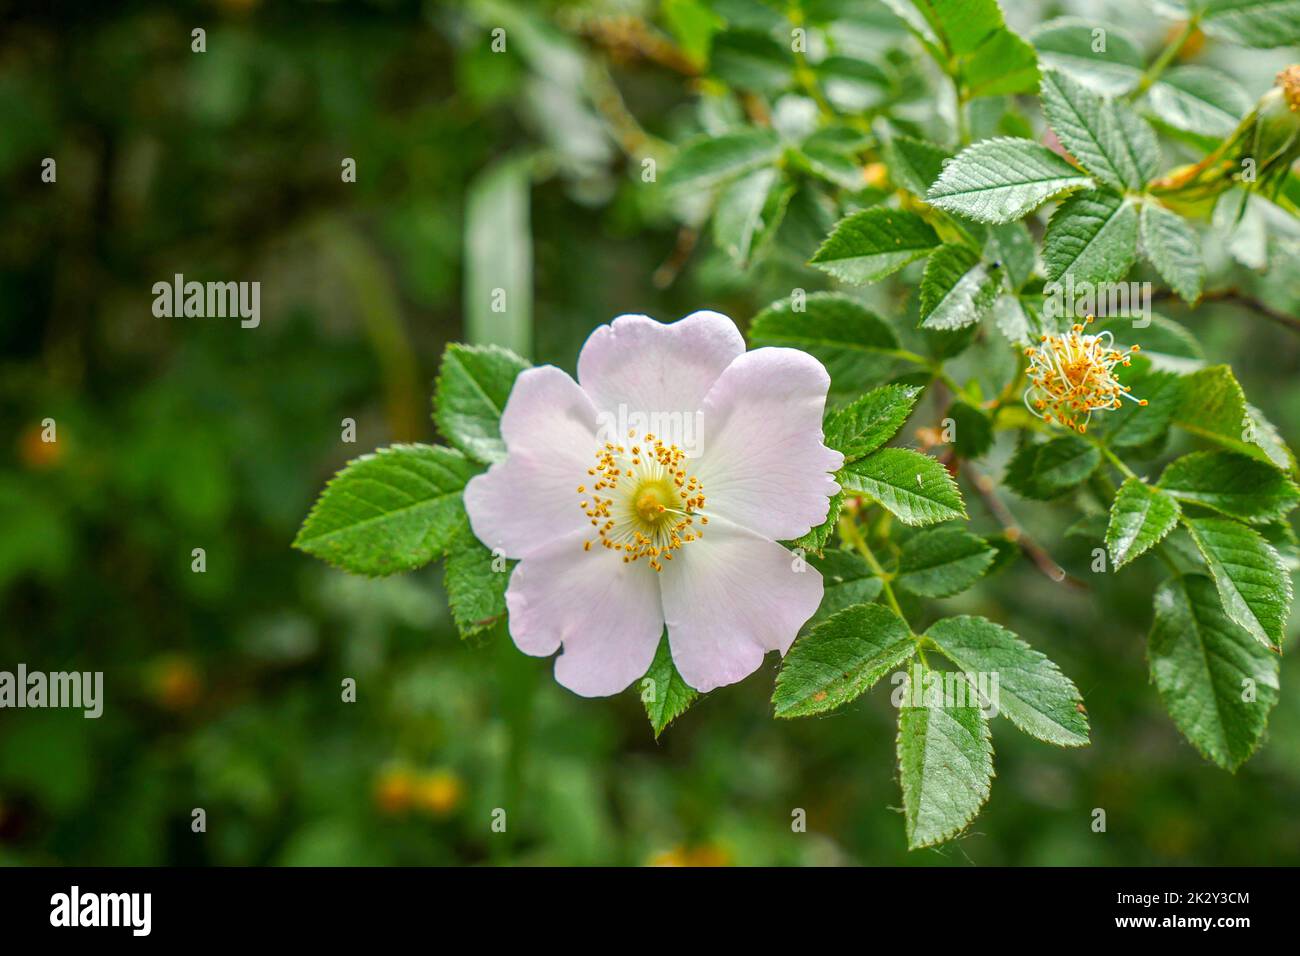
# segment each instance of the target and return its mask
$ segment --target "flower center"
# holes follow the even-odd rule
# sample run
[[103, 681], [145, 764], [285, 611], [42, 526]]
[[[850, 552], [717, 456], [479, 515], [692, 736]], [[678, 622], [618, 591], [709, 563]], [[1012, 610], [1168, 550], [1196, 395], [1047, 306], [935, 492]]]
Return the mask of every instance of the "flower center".
[[596, 537], [583, 542], [584, 551], [598, 543], [607, 549], [622, 551], [625, 564], [644, 558], [655, 571], [662, 571], [662, 561], [671, 560], [676, 550], [701, 536], [709, 518], [701, 513], [706, 499], [699, 478], [688, 474], [684, 466], [686, 454], [675, 445], [666, 444], [647, 433], [638, 443], [635, 429], [629, 431], [627, 445], [608, 442], [596, 452], [596, 463], [587, 474], [597, 479], [590, 489], [584, 484], [577, 487], [578, 494], [586, 496], [579, 504], [595, 529]]
[[1049, 422], [1056, 420], [1071, 429], [1084, 434], [1093, 411], [1119, 408], [1125, 398], [1146, 406], [1147, 401], [1134, 398], [1127, 387], [1119, 382], [1114, 373], [1116, 366], [1130, 366], [1130, 354], [1140, 350], [1136, 344], [1126, 351], [1114, 348], [1111, 333], [1107, 330], [1098, 335], [1083, 334], [1085, 327], [1094, 320], [1089, 315], [1083, 324], [1076, 324], [1064, 335], [1041, 336], [1040, 345], [1024, 350], [1030, 362], [1027, 372], [1030, 384], [1025, 393], [1025, 404], [1033, 414]]

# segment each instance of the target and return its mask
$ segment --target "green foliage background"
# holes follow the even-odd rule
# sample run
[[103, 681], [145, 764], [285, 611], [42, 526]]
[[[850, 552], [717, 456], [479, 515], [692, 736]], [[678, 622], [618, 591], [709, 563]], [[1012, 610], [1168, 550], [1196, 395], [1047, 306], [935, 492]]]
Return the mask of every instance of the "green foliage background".
[[[945, 847], [908, 854], [900, 821], [892, 710], [878, 692], [825, 719], [772, 721], [773, 660], [743, 685], [707, 697], [654, 741], [636, 694], [587, 702], [556, 686], [547, 663], [518, 654], [499, 627], [467, 647], [455, 635], [436, 567], [382, 581], [351, 578], [287, 547], [320, 486], [349, 458], [389, 442], [434, 440], [428, 400], [439, 356], [448, 340], [495, 341], [570, 369], [589, 329], [627, 310], [669, 319], [706, 307], [747, 322], [794, 286], [829, 287], [796, 262], [773, 261], [745, 274], [705, 235], [691, 248], [662, 197], [623, 154], [683, 140], [696, 128], [691, 84], [648, 49], [637, 24], [661, 14], [652, 2], [220, 3], [67, 4], [19, 13], [0, 36], [0, 303], [0, 391], [6, 440], [0, 451], [0, 668], [104, 670], [107, 702], [97, 722], [68, 711], [0, 711], [0, 862], [21, 864], [648, 863], [1147, 864], [1300, 863], [1300, 665], [1288, 654], [1265, 745], [1234, 777], [1209, 766], [1177, 732], [1147, 680], [1145, 642], [1156, 575], [1143, 564], [1116, 576], [1089, 574], [1091, 541], [1063, 535], [1071, 517], [1049, 504], [1014, 500], [1017, 516], [1090, 591], [1056, 586], [1023, 562], [949, 603], [951, 613], [982, 614], [1017, 632], [1058, 663], [1085, 695], [1093, 745], [1058, 751], [996, 723], [997, 786], [969, 835]], [[1215, 361], [1230, 361], [1251, 399], [1286, 436], [1300, 434], [1300, 337], [1235, 303], [1167, 304]], [[243, 331], [235, 320], [153, 318], [151, 285], [173, 276], [262, 281], [262, 327]], [[1253, 51], [1210, 47], [1197, 55], [1262, 91], [1278, 61]], [[1089, 10], [1159, 48], [1167, 24], [1126, 2]], [[511, 276], [509, 324], [478, 306], [487, 261]], [[1294, 249], [1267, 289], [1272, 309], [1294, 317], [1300, 301]], [[1073, 10], [1068, 5], [1007, 2], [1008, 23], [1020, 30]], [[485, 32], [496, 22], [538, 41], [491, 54]], [[58, 158], [58, 184], [39, 182], [42, 157]], [[36, 438], [44, 417], [59, 423], [56, 447]], [[357, 159], [358, 183], [339, 182], [341, 157]], [[357, 703], [339, 702], [342, 678], [358, 680]], [[207, 28], [207, 53], [189, 52], [193, 27]], [[861, 3], [867, 25], [889, 21], [883, 7]], [[190, 832], [192, 808], [206, 808], [208, 833]], [[507, 833], [490, 832], [494, 807], [508, 809]], [[339, 441], [343, 418], [357, 420], [357, 444]], [[793, 809], [807, 810], [808, 833], [791, 833]], [[206, 549], [207, 573], [189, 571], [194, 547]], [[1093, 807], [1107, 810], [1107, 833], [1091, 832]], [[976, 527], [996, 528], [972, 500]]]

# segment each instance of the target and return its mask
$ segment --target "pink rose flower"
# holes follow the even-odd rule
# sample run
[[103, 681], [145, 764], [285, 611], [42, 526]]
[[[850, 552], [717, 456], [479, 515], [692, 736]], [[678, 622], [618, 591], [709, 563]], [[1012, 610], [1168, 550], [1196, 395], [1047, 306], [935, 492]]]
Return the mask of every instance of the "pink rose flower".
[[734, 322], [719, 313], [702, 311], [668, 325], [640, 315], [624, 315], [592, 332], [579, 356], [577, 381], [553, 365], [528, 369], [518, 376], [500, 422], [508, 456], [469, 482], [463, 498], [474, 533], [486, 545], [518, 560], [506, 593], [510, 633], [520, 651], [542, 657], [558, 651], [554, 672], [558, 683], [585, 697], [619, 693], [646, 673], [666, 626], [674, 664], [686, 682], [701, 693], [741, 680], [759, 667], [767, 651], [785, 652], [821, 602], [821, 574], [776, 542], [799, 537], [825, 520], [843, 455], [824, 446], [821, 426], [830, 379], [822, 363], [806, 353], [783, 347], [748, 351]]

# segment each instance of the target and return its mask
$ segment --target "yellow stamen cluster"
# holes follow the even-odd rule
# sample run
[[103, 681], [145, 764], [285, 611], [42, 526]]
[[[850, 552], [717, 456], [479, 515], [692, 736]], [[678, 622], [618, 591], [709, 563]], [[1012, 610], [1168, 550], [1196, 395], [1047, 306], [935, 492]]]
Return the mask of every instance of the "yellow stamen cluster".
[[1084, 328], [1094, 320], [1089, 315], [1083, 324], [1074, 324], [1068, 333], [1041, 337], [1040, 344], [1024, 350], [1029, 359], [1028, 375], [1030, 383], [1024, 395], [1026, 407], [1036, 416], [1049, 422], [1055, 421], [1081, 434], [1085, 432], [1093, 411], [1117, 409], [1125, 398], [1146, 406], [1148, 401], [1134, 398], [1127, 387], [1116, 380], [1114, 369], [1118, 366], [1130, 366], [1130, 354], [1139, 351], [1137, 344], [1126, 350], [1114, 348], [1112, 333], [1104, 331], [1098, 335], [1084, 334]]
[[637, 443], [635, 429], [628, 431], [628, 444], [605, 443], [596, 453], [596, 464], [587, 474], [596, 479], [589, 491], [587, 484], [577, 485], [577, 492], [585, 497], [579, 504], [595, 529], [596, 537], [583, 542], [584, 551], [590, 551], [593, 544], [623, 552], [623, 561], [628, 564], [644, 557], [656, 572], [685, 544], [701, 537], [709, 518], [700, 513], [706, 501], [700, 480], [685, 470], [685, 451], [648, 433]]

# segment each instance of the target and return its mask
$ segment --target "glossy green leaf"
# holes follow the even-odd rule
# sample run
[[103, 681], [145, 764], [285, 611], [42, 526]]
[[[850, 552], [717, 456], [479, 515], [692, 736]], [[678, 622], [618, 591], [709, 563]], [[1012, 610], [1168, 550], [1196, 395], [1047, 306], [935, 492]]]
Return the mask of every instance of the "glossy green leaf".
[[1043, 75], [1041, 91], [1044, 111], [1051, 126], [1062, 144], [1089, 172], [1117, 191], [1141, 189], [1158, 171], [1160, 155], [1154, 132], [1127, 104], [1117, 100], [1109, 100], [1060, 72], [1048, 71]]
[[470, 346], [454, 343], [445, 350], [435, 386], [434, 419], [440, 431], [454, 445], [468, 456], [484, 463], [493, 463], [506, 457], [505, 445], [500, 436], [499, 421], [516, 378], [530, 364], [513, 353], [495, 346]]
[[903, 621], [889, 609], [877, 604], [859, 604], [847, 608], [832, 616], [798, 639], [786, 656], [778, 675], [772, 701], [777, 717], [790, 718], [828, 712], [856, 699], [886, 674], [906, 661], [915, 653], [916, 645]]
[[865, 284], [878, 281], [936, 248], [941, 243], [933, 229], [917, 214], [884, 207], [873, 207], [849, 215], [840, 221], [809, 263], [848, 283]]
[[1069, 196], [1053, 214], [1044, 237], [1043, 260], [1048, 279], [1058, 283], [1070, 278], [1076, 285], [1110, 283], [1121, 279], [1128, 271], [1136, 257], [1139, 217], [1135, 204], [1110, 191], [1090, 191]]
[[951, 596], [969, 588], [989, 570], [996, 553], [983, 539], [958, 528], [938, 528], [921, 532], [907, 539], [901, 550], [897, 575], [897, 585], [915, 594], [935, 598]]
[[1173, 290], [1185, 301], [1193, 304], [1199, 299], [1204, 281], [1204, 267], [1199, 238], [1185, 219], [1153, 201], [1148, 201], [1142, 206], [1141, 221], [1142, 246], [1146, 256]]
[[1069, 491], [1087, 479], [1100, 464], [1102, 454], [1096, 447], [1084, 439], [1071, 435], [1064, 435], [1039, 444], [1027, 443], [1021, 446], [1008, 464], [1005, 478], [1006, 484], [1022, 497], [1040, 500], [1047, 500]]
[[665, 185], [671, 188], [707, 188], [775, 161], [781, 151], [781, 143], [774, 132], [762, 129], [744, 129], [694, 141], [679, 152], [665, 176]]
[[824, 441], [827, 446], [843, 453], [846, 463], [859, 459], [882, 446], [896, 434], [911, 413], [922, 390], [918, 387], [895, 384], [890, 384], [872, 390], [851, 403], [834, 410], [827, 415], [823, 424]]
[[897, 747], [907, 838], [910, 849], [933, 845], [955, 836], [969, 824], [988, 798], [993, 773], [991, 741], [988, 720], [977, 706], [951, 706], [941, 693], [925, 693], [926, 681], [943, 680], [939, 673], [916, 665], [902, 689], [904, 705], [899, 711]]
[[999, 292], [999, 272], [988, 268], [977, 255], [963, 245], [947, 244], [938, 249], [927, 261], [920, 288], [921, 327], [938, 331], [953, 331], [976, 323], [991, 310]]
[[[1022, 731], [1048, 743], [1069, 747], [1086, 745], [1090, 737], [1086, 714], [1081, 710], [1082, 697], [1074, 684], [1062, 674], [1056, 664], [1008, 630], [981, 617], [961, 616], [939, 620], [924, 635], [934, 641], [945, 656], [966, 673], [978, 675], [997, 675], [996, 696], [992, 703]], [[993, 686], [990, 679], [984, 685], [991, 691]]]
[[444, 566], [443, 581], [454, 622], [461, 637], [466, 638], [488, 629], [506, 616], [505, 593], [515, 562], [493, 554], [477, 540], [464, 518], [450, 540]]
[[879, 383], [895, 365], [897, 359], [890, 353], [900, 346], [892, 328], [883, 320], [848, 296], [832, 293], [813, 293], [801, 302], [792, 298], [774, 303], [756, 316], [750, 329], [750, 339], [755, 346], [785, 346], [807, 351], [821, 361], [831, 374], [833, 392], [855, 394]]
[[1292, 595], [1290, 575], [1277, 552], [1255, 529], [1235, 521], [1222, 518], [1184, 518], [1184, 522], [1213, 575], [1225, 613], [1267, 647], [1279, 646], [1290, 610]]
[[1113, 565], [1117, 569], [1132, 561], [1158, 543], [1177, 525], [1181, 510], [1176, 500], [1164, 492], [1147, 484], [1136, 478], [1128, 478], [1121, 486], [1112, 504], [1105, 534], [1105, 542]]
[[865, 560], [855, 552], [838, 549], [827, 549], [821, 556], [811, 555], [806, 557], [807, 562], [823, 576], [823, 597], [816, 613], [805, 626], [806, 629], [850, 606], [874, 601], [882, 590], [883, 584]]
[[955, 481], [944, 466], [933, 458], [910, 449], [885, 448], [845, 467], [840, 474], [840, 483], [847, 492], [870, 496], [905, 523], [912, 525], [924, 525], [967, 516]]
[[983, 141], [965, 149], [947, 165], [927, 195], [928, 201], [941, 208], [986, 223], [1003, 223], [1019, 219], [1052, 198], [1077, 189], [1094, 187], [1093, 180], [1047, 148], [1030, 140], [1007, 138], [997, 138]]
[[898, 185], [919, 197], [924, 197], [941, 174], [945, 161], [951, 158], [951, 154], [934, 144], [902, 135], [895, 135], [884, 143], [884, 153], [891, 178]]
[[1281, 519], [1300, 503], [1300, 487], [1289, 477], [1271, 465], [1250, 457], [1230, 452], [1199, 452], [1186, 455], [1169, 464], [1161, 476], [1159, 486], [1178, 499], [1212, 509], [1228, 516], [1252, 523], [1265, 523]]
[[1241, 119], [1252, 107], [1252, 98], [1233, 78], [1217, 70], [1201, 66], [1181, 66], [1169, 70], [1151, 88], [1148, 94], [1152, 111], [1159, 121], [1175, 129], [1216, 139], [1226, 138], [1235, 129]]
[[686, 711], [699, 696], [697, 691], [686, 683], [678, 671], [672, 659], [668, 635], [665, 633], [662, 637], [651, 665], [645, 676], [636, 685], [656, 739], [670, 723]]
[[478, 467], [458, 451], [441, 447], [411, 444], [390, 446], [352, 461], [329, 482], [312, 509], [294, 541], [293, 546], [344, 570], [373, 577], [421, 567], [443, 554], [462, 520], [461, 493]]
[[1258, 411], [1247, 403], [1243, 391], [1229, 366], [1219, 365], [1201, 369], [1183, 379], [1183, 400], [1174, 419], [1175, 424], [1193, 434], [1232, 450], [1271, 462], [1278, 467], [1289, 471], [1295, 468], [1294, 458], [1273, 427]]
[[1125, 93], [1137, 86], [1145, 67], [1145, 58], [1140, 48], [1123, 32], [1110, 28], [1101, 28], [1098, 24], [1076, 19], [1062, 18], [1043, 25], [1033, 33], [1031, 39], [1043, 68], [1057, 70], [1104, 95], [1114, 96]]
[[1201, 12], [1200, 27], [1209, 36], [1248, 47], [1269, 48], [1300, 44], [1300, 0], [1206, 0], [1198, 6]]
[[1164, 704], [1180, 731], [1202, 754], [1226, 770], [1235, 771], [1260, 745], [1271, 709], [1279, 697], [1279, 657], [1264, 647], [1225, 614], [1213, 582], [1204, 575], [1190, 574], [1172, 578], [1162, 584], [1155, 594], [1155, 613], [1148, 646], [1151, 678]]

